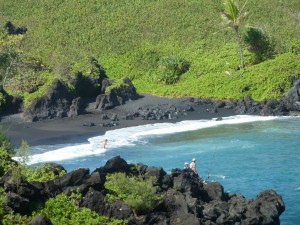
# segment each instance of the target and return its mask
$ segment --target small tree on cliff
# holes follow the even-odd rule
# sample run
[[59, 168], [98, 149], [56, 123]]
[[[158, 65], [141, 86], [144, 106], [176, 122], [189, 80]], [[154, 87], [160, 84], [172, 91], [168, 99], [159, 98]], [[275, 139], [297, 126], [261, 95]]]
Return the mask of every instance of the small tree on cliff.
[[245, 2], [243, 6], [239, 9], [238, 7], [234, 0], [224, 0], [223, 2], [224, 6], [224, 10], [221, 14], [223, 20], [224, 20], [228, 27], [232, 28], [235, 32], [236, 39], [238, 43], [240, 55], [241, 62], [241, 66], [243, 69], [245, 65], [244, 61], [243, 50], [240, 37], [239, 34], [239, 30], [241, 22], [244, 20], [248, 13], [244, 12], [245, 6], [247, 2]]

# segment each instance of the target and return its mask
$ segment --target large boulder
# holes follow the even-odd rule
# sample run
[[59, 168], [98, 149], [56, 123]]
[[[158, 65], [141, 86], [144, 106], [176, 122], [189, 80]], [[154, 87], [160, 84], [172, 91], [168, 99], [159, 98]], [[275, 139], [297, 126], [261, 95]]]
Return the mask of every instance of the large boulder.
[[191, 224], [200, 224], [199, 218], [197, 218], [196, 214], [189, 212], [191, 211], [189, 206], [186, 200], [186, 198], [184, 194], [173, 189], [171, 189], [166, 193], [163, 204], [164, 208], [168, 213], [170, 217], [170, 224], [176, 224], [180, 225]]
[[245, 224], [249, 224], [272, 225], [278, 225], [280, 224], [279, 217], [285, 209], [285, 206], [282, 200], [281, 196], [278, 195], [275, 191], [271, 190], [267, 190], [260, 193], [255, 200], [250, 202], [247, 206], [245, 214]]
[[295, 79], [293, 87], [285, 94], [281, 100], [285, 106], [288, 111], [300, 111], [300, 76], [296, 79]]
[[130, 166], [124, 159], [119, 156], [116, 156], [106, 162], [105, 166], [99, 169], [96, 169], [95, 172], [99, 171], [100, 173], [102, 172], [106, 173], [123, 172], [128, 173], [130, 170]]
[[65, 82], [61, 81], [62, 80], [55, 79], [52, 84], [48, 89], [45, 95], [41, 97], [34, 100], [28, 108], [24, 111], [23, 116], [23, 120], [27, 122], [31, 122], [41, 120], [49, 119], [57, 117], [61, 118], [67, 116], [67, 112], [68, 112], [70, 107], [73, 94], [72, 92]]
[[14, 211], [16, 213], [24, 214], [28, 214], [30, 213], [29, 208], [29, 200], [19, 195], [12, 192], [11, 193], [7, 193], [5, 198], [3, 202], [3, 207], [5, 211], [9, 213], [10, 212]]
[[81, 204], [82, 207], [85, 207], [90, 209], [96, 212], [101, 215], [103, 215], [106, 209], [107, 205], [107, 203], [105, 199], [105, 195], [99, 191], [96, 190], [92, 188], [89, 188], [88, 192], [85, 195]]
[[220, 183], [216, 182], [207, 182], [203, 187], [202, 196], [202, 200], [206, 202], [209, 202], [214, 200], [223, 201], [227, 200], [227, 196], [224, 192], [224, 188], [223, 187]]
[[123, 83], [117, 87], [111, 88], [107, 93], [98, 95], [96, 99], [96, 109], [105, 110], [111, 109], [117, 106], [125, 104], [126, 101], [139, 99], [138, 98], [140, 97], [137, 93], [135, 88], [132, 83], [130, 79], [126, 77], [126, 78], [123, 79]]

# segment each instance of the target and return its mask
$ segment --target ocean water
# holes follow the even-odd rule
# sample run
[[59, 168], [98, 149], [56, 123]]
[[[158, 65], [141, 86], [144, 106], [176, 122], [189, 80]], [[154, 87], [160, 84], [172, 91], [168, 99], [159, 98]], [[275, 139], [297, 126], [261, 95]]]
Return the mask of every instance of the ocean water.
[[[82, 167], [88, 168], [92, 171], [100, 166], [104, 166], [107, 160], [115, 156], [119, 155], [129, 163], [143, 163], [147, 165], [162, 167], [169, 174], [173, 168], [183, 168], [184, 162], [190, 162], [192, 158], [197, 158], [197, 170], [205, 180], [221, 182], [226, 192], [243, 194], [246, 198], [254, 198], [263, 190], [272, 189], [282, 196], [286, 206], [286, 210], [280, 217], [281, 225], [300, 225], [300, 219], [300, 137], [300, 117], [270, 117], [246, 116], [224, 117], [222, 121], [210, 120], [186, 121], [178, 123], [164, 123], [112, 130], [101, 136], [90, 138], [84, 143], [73, 143], [61, 145], [41, 146], [31, 146], [32, 156], [30, 164], [36, 164], [48, 162], [54, 162], [62, 164], [68, 171]], [[109, 139], [107, 149], [102, 148], [103, 139]]]

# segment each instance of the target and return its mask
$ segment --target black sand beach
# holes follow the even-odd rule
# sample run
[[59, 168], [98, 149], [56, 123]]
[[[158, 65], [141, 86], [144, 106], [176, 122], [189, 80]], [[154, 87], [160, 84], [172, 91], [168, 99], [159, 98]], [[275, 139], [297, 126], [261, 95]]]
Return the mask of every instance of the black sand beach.
[[[22, 140], [27, 141], [30, 146], [41, 145], [48, 145], [52, 144], [82, 142], [89, 137], [102, 135], [108, 130], [140, 125], [167, 122], [173, 123], [185, 120], [196, 120], [217, 118], [231, 116], [236, 114], [233, 109], [227, 109], [221, 108], [216, 111], [218, 112], [211, 112], [214, 106], [208, 103], [194, 104], [196, 103], [190, 101], [190, 98], [171, 98], [159, 97], [148, 95], [143, 95], [143, 97], [134, 101], [130, 101], [123, 105], [117, 107], [113, 109], [100, 112], [100, 111], [94, 109], [94, 105], [91, 103], [87, 109], [87, 113], [73, 118], [65, 118], [48, 120], [29, 123], [22, 122], [22, 114], [20, 114], [2, 117], [0, 123], [7, 131], [8, 136], [15, 147], [19, 147]], [[132, 120], [128, 120], [122, 119], [126, 114], [134, 112], [139, 108], [150, 109], [155, 107], [166, 108], [171, 106], [181, 110], [182, 114], [176, 119], [162, 120], [144, 120], [139, 117]], [[106, 114], [110, 119], [113, 114], [117, 115], [119, 119], [117, 126], [109, 127], [100, 126], [101, 123], [107, 123], [107, 120], [102, 120], [102, 114]], [[189, 106], [193, 107], [194, 111], [185, 111]], [[95, 124], [92, 126], [89, 124]]]

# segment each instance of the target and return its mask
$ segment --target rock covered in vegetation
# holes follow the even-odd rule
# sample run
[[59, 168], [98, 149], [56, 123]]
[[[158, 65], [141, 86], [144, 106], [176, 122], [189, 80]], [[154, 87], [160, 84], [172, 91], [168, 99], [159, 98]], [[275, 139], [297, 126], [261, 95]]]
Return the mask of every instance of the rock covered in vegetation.
[[[61, 193], [69, 194], [73, 191], [78, 191], [84, 196], [80, 203], [80, 207], [86, 207], [96, 212], [101, 215], [127, 220], [129, 224], [141, 225], [156, 224], [184, 225], [187, 224], [193, 225], [200, 224], [210, 225], [221, 224], [230, 224], [234, 225], [238, 224], [249, 225], [255, 224], [266, 225], [280, 225], [279, 217], [285, 209], [284, 203], [281, 197], [273, 190], [266, 190], [259, 193], [255, 199], [245, 199], [242, 195], [226, 193], [222, 185], [217, 182], [205, 182], [190, 170], [173, 169], [171, 174], [167, 174], [162, 168], [154, 167], [141, 164], [129, 164], [119, 156], [117, 156], [107, 161], [104, 167], [98, 168], [90, 174], [89, 169], [81, 168], [63, 175], [52, 180], [41, 182], [32, 182], [22, 181], [17, 184], [11, 179], [8, 173], [0, 179], [0, 184], [6, 193], [6, 198], [4, 202], [4, 208], [8, 210], [13, 210], [22, 214], [30, 214], [30, 210], [27, 206], [39, 201], [44, 201]], [[108, 200], [106, 185], [106, 177], [115, 172], [120, 172], [125, 173], [131, 177], [142, 176], [144, 180], [154, 176], [154, 181], [153, 185], [157, 187], [157, 194], [163, 196], [161, 203], [146, 213], [136, 215], [131, 206], [122, 199], [117, 199], [112, 202]], [[50, 222], [45, 218], [34, 218], [29, 224], [51, 224], [51, 218], [49, 218]], [[44, 223], [37, 221], [45, 221]]]
[[34, 100], [31, 104], [23, 113], [23, 117], [24, 121], [29, 122], [60, 117], [60, 118], [66, 116], [66, 112], [68, 112], [71, 104], [72, 98], [72, 93], [70, 89], [65, 82], [61, 81], [62, 80], [55, 79], [50, 87], [47, 91], [45, 95]]
[[83, 73], [82, 72], [78, 72], [76, 73], [74, 78], [70, 79], [71, 84], [73, 85], [75, 90], [74, 90], [76, 98], [77, 97], [88, 98], [92, 98], [96, 96], [100, 93], [104, 93], [102, 91], [102, 87], [101, 85], [104, 80], [108, 78], [105, 71], [102, 67], [94, 57], [90, 57], [89, 61], [92, 67], [91, 71], [89, 71], [90, 76], [83, 75]]
[[0, 100], [0, 112], [2, 115], [20, 113], [23, 109], [23, 100], [18, 96], [13, 96], [8, 94], [4, 89], [2, 85], [0, 85], [0, 96], [3, 96], [3, 98], [4, 99]]
[[[117, 106], [125, 104], [126, 101], [135, 100], [141, 97], [137, 94], [137, 93], [135, 88], [132, 83], [130, 79], [126, 77], [120, 85], [112, 88], [104, 94], [98, 95], [96, 99], [96, 109], [104, 110], [111, 109]], [[107, 87], [109, 87], [114, 82], [104, 82]]]

